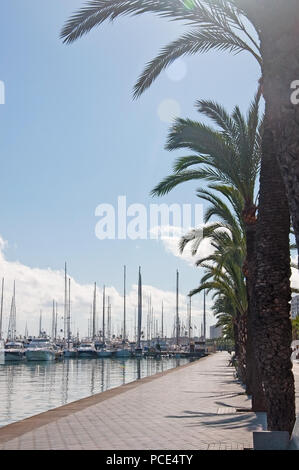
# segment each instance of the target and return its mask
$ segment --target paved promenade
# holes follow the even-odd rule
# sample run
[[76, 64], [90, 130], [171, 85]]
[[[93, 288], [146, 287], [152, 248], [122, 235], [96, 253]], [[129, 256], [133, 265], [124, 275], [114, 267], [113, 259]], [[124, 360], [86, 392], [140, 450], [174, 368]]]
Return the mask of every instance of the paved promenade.
[[132, 450], [137, 449], [158, 450], [235, 449], [252, 448], [252, 431], [265, 429], [265, 415], [261, 413], [238, 412], [237, 408], [250, 408], [250, 403], [242, 388], [235, 380], [233, 375], [234, 369], [226, 366], [230, 356], [226, 353], [218, 353], [177, 369], [160, 374], [156, 377], [150, 377], [50, 411], [0, 429], [0, 449], [20, 450], [25, 449], [72, 449]]

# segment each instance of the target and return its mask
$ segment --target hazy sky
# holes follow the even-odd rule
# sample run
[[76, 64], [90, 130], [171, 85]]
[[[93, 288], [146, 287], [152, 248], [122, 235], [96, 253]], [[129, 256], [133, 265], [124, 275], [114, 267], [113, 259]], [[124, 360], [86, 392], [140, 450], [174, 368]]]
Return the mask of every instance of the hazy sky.
[[[33, 328], [37, 323], [40, 308], [48, 312], [53, 297], [63, 298], [63, 265], [67, 260], [70, 274], [79, 288], [86, 286], [83, 297], [73, 298], [74, 309], [81, 315], [76, 321], [78, 325], [86, 325], [88, 313], [87, 303], [92, 300], [92, 283], [110, 286], [120, 295], [122, 290], [122, 266], [127, 265], [128, 291], [133, 292], [137, 282], [138, 266], [142, 266], [144, 283], [159, 291], [157, 310], [162, 297], [168, 298], [175, 288], [175, 270], [180, 269], [180, 290], [182, 297], [182, 311], [185, 311], [184, 299], [189, 290], [197, 286], [202, 273], [191, 265], [189, 257], [181, 259], [174, 255], [175, 246], [156, 241], [99, 241], [95, 235], [95, 208], [102, 203], [116, 204], [118, 196], [126, 195], [128, 203], [199, 203], [194, 193], [199, 184], [190, 183], [178, 188], [168, 196], [153, 201], [148, 194], [158, 181], [169, 173], [176, 154], [164, 150], [169, 124], [164, 121], [168, 103], [175, 103], [174, 110], [183, 117], [201, 118], [194, 108], [196, 99], [214, 99], [231, 110], [237, 103], [245, 113], [255, 92], [260, 68], [248, 54], [233, 56], [215, 53], [184, 59], [160, 76], [151, 88], [137, 101], [132, 101], [132, 88], [145, 63], [154, 57], [161, 47], [182, 33], [184, 26], [148, 15], [137, 18], [126, 18], [104, 25], [70, 46], [63, 45], [59, 37], [60, 29], [71, 13], [83, 4], [83, 0], [3, 0], [1, 4], [0, 27], [1, 62], [0, 77], [6, 88], [6, 104], [0, 106], [1, 183], [0, 188], [0, 236], [7, 242], [0, 275], [7, 278], [7, 302], [9, 306], [13, 279], [22, 284], [17, 301], [21, 329], [26, 317]], [[62, 282], [51, 291], [46, 273], [58, 272]], [[194, 300], [199, 316], [202, 302], [200, 297]], [[121, 304], [115, 307], [115, 315], [121, 315]], [[174, 308], [169, 302], [170, 325]], [[129, 315], [133, 315], [134, 293], [133, 295]], [[32, 279], [32, 269], [37, 277]], [[215, 322], [209, 317], [209, 324]]]

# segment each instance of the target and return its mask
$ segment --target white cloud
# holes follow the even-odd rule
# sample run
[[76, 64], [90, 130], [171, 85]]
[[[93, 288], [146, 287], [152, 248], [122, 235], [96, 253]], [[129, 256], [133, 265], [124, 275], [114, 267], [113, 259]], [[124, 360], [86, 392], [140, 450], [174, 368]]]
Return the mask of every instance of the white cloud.
[[[24, 334], [26, 322], [28, 326], [29, 334], [38, 335], [40, 311], [42, 309], [42, 326], [49, 334], [51, 330], [52, 306], [53, 298], [58, 303], [59, 321], [58, 329], [63, 329], [64, 283], [64, 270], [42, 269], [27, 266], [17, 261], [8, 261], [5, 256], [5, 250], [7, 243], [0, 237], [0, 277], [4, 277], [5, 281], [4, 298], [3, 329], [6, 338], [14, 280], [16, 284], [17, 334]], [[88, 321], [90, 317], [91, 305], [93, 297], [93, 284], [80, 284], [71, 275], [71, 293], [72, 329], [75, 334], [79, 330], [81, 336], [86, 336], [88, 331]], [[143, 285], [143, 329], [145, 330], [147, 310], [147, 299], [151, 295], [154, 314], [160, 325], [162, 300], [164, 305], [165, 330], [171, 335], [175, 308], [176, 297], [174, 291], [165, 291], [153, 286]], [[121, 332], [123, 313], [123, 295], [113, 286], [107, 286], [106, 295], [110, 297], [112, 308], [112, 322], [115, 334]], [[127, 330], [132, 338], [135, 322], [135, 310], [137, 306], [137, 285], [132, 285], [127, 288]], [[201, 301], [196, 298], [193, 302], [193, 320], [199, 331], [202, 320], [202, 308]], [[102, 289], [98, 288], [97, 308], [98, 328], [102, 323]], [[187, 300], [185, 296], [180, 293], [180, 315], [182, 319], [186, 319], [186, 310]], [[174, 244], [166, 241], [169, 251], [174, 254]], [[215, 324], [215, 319], [209, 315], [208, 324]]]
[[168, 252], [188, 263], [189, 265], [194, 266], [197, 260], [211, 255], [214, 251], [209, 239], [204, 239], [200, 244], [196, 256], [193, 256], [191, 250], [192, 242], [187, 245], [182, 255], [179, 250], [179, 243], [181, 236], [187, 234], [183, 233], [181, 227], [169, 226], [158, 227], [154, 227], [151, 231], [152, 234], [160, 235], [160, 240], [163, 244], [167, 252]]

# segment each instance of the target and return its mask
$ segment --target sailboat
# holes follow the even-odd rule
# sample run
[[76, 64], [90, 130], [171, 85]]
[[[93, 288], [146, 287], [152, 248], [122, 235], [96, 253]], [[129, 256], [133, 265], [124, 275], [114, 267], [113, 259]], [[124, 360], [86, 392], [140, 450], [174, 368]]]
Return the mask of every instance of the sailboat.
[[140, 357], [143, 355], [143, 351], [141, 345], [141, 335], [142, 315], [142, 282], [141, 273], [141, 269], [139, 266], [138, 290], [138, 316], [137, 337], [137, 345], [135, 349], [135, 355], [136, 357]]
[[73, 348], [73, 344], [71, 341], [71, 311], [70, 304], [71, 306], [70, 297], [70, 283], [71, 281], [69, 277], [69, 288], [67, 293], [67, 280], [66, 263], [65, 265], [65, 309], [66, 323], [65, 321], [66, 327], [66, 346], [63, 352], [64, 358], [76, 358], [77, 356], [77, 350]]
[[[108, 349], [106, 346], [105, 327], [106, 327], [105, 320], [105, 299], [106, 301], [105, 294], [105, 287], [104, 285], [103, 292], [103, 320], [102, 333], [103, 347], [98, 350], [97, 351], [97, 356], [100, 358], [107, 358], [112, 356], [112, 350]], [[109, 307], [110, 309], [109, 301], [109, 297], [108, 300], [108, 318], [109, 316]]]
[[92, 314], [92, 330], [91, 334], [92, 338], [92, 341], [88, 340], [84, 341], [83, 340], [78, 348], [78, 358], [84, 358], [89, 359], [96, 358], [97, 356], [97, 351], [95, 346], [96, 328], [96, 293], [97, 287], [95, 282], [94, 287], [93, 303]]
[[[4, 352], [5, 362], [12, 361], [20, 361], [24, 360], [25, 356], [25, 351], [24, 344], [20, 341], [16, 341], [16, 312], [15, 289], [15, 283], [14, 281], [13, 295], [12, 299], [11, 306], [9, 321], [8, 334], [7, 341], [4, 347]], [[2, 284], [2, 292], [1, 309], [2, 311], [3, 299], [3, 282]]]
[[124, 266], [124, 306], [123, 310], [124, 314], [123, 327], [123, 338], [121, 347], [116, 350], [115, 353], [115, 357], [120, 358], [126, 358], [131, 357], [131, 349], [127, 346], [126, 341], [126, 266]]

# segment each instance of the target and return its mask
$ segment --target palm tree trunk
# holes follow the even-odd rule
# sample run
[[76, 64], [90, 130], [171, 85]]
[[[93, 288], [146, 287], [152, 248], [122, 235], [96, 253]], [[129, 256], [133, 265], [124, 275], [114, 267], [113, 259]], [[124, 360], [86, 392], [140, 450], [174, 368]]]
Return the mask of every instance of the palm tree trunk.
[[256, 315], [256, 305], [255, 301], [256, 297], [255, 287], [256, 271], [256, 230], [257, 226], [256, 213], [256, 207], [252, 205], [249, 207], [245, 207], [243, 214], [243, 218], [245, 226], [246, 236], [246, 249], [247, 255], [244, 268], [246, 279], [246, 283], [248, 303], [248, 312], [247, 329], [248, 335], [247, 339], [246, 364], [246, 390], [247, 394], [252, 396], [252, 411], [258, 412], [262, 411], [266, 411], [266, 403], [258, 364], [255, 359], [254, 344], [254, 323]]
[[237, 362], [237, 373], [238, 377], [242, 383], [245, 383], [246, 377], [246, 350], [247, 334], [246, 319], [246, 315], [242, 315], [238, 312], [234, 323], [235, 329], [235, 350]]
[[291, 297], [290, 284], [290, 255], [289, 242], [290, 220], [285, 189], [276, 156], [276, 145], [273, 135], [271, 117], [269, 118], [269, 109], [266, 105], [266, 112], [263, 141], [263, 152], [260, 183], [260, 197], [257, 230], [257, 258], [256, 281], [257, 314], [254, 320], [254, 345], [261, 374], [262, 384], [265, 394], [267, 409], [268, 429], [292, 432], [295, 420], [295, 402], [294, 379], [292, 371], [291, 354], [292, 333], [289, 302]]
[[299, 61], [298, 57], [299, 43], [299, 0], [240, 0], [236, 1], [244, 8], [259, 33], [261, 44], [261, 53], [263, 62], [261, 86], [263, 95], [267, 104], [268, 112], [268, 121], [272, 131], [272, 137], [277, 146], [276, 153], [287, 194], [289, 209], [296, 238], [297, 247], [299, 251], [299, 120], [299, 94], [294, 88], [298, 88], [299, 74]]

